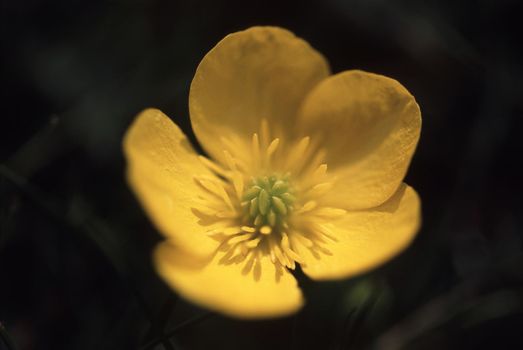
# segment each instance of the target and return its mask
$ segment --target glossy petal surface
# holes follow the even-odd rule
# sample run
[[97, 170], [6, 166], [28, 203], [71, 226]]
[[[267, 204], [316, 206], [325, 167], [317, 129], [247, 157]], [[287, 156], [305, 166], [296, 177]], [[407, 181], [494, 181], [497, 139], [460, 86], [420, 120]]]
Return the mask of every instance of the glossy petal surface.
[[301, 292], [294, 277], [285, 269], [277, 269], [275, 264], [270, 261], [268, 257], [264, 257], [257, 261], [247, 258], [241, 262], [229, 262], [223, 252], [218, 252], [211, 261], [203, 265], [191, 263], [191, 258], [181, 254], [172, 246], [167, 241], [159, 245], [155, 253], [155, 263], [159, 273], [169, 285], [178, 291], [185, 297], [200, 305], [237, 318], [254, 318], [283, 316], [294, 312], [302, 306], [303, 300]]
[[358, 71], [347, 71], [328, 78], [319, 84], [307, 97], [302, 108], [298, 124], [304, 133], [318, 138], [322, 148], [326, 150], [326, 161], [330, 170], [337, 176], [336, 189], [330, 199], [332, 204], [346, 209], [360, 209], [371, 208], [385, 202], [397, 189], [404, 177], [419, 139], [421, 124], [420, 110], [413, 96], [397, 81], [380, 75]]
[[223, 148], [222, 138], [228, 138], [240, 142], [250, 142], [253, 133], [259, 131], [261, 120], [265, 119], [273, 134], [278, 137], [283, 133], [288, 134], [293, 132], [296, 113], [305, 95], [319, 82], [329, 75], [328, 65], [322, 56], [307, 43], [287, 30], [274, 27], [254, 27], [243, 31], [231, 34], [218, 43], [203, 59], [198, 67], [191, 85], [189, 103], [192, 126], [197, 137], [207, 152], [217, 159], [223, 161]]
[[159, 110], [149, 109], [142, 112], [136, 119], [129, 129], [124, 140], [124, 149], [128, 162], [127, 176], [131, 185], [153, 222], [161, 232], [179, 245], [183, 249], [198, 255], [209, 255], [217, 247], [217, 243], [209, 238], [205, 233], [206, 229], [199, 221], [198, 217], [193, 214], [193, 208], [197, 206], [196, 199], [201, 190], [193, 179], [193, 175], [203, 175], [214, 176], [201, 163], [183, 132], [166, 116]]
[[313, 279], [323, 280], [344, 278], [363, 273], [387, 261], [407, 247], [417, 232], [421, 222], [420, 211], [420, 200], [415, 191], [409, 186], [402, 184], [396, 193], [385, 203], [374, 209], [350, 212], [341, 220], [335, 224], [335, 234], [336, 242], [331, 241], [323, 246], [331, 252], [330, 256], [323, 253], [318, 259], [305, 249], [300, 250], [300, 256], [304, 258], [306, 266], [302, 266], [305, 273]]

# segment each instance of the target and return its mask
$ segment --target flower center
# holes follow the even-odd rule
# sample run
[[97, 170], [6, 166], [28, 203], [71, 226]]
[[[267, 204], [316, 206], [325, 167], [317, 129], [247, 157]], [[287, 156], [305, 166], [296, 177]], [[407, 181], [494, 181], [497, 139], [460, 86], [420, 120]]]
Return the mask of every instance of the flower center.
[[288, 175], [281, 176], [277, 175], [264, 176], [253, 178], [251, 182], [244, 192], [242, 198], [242, 206], [245, 211], [244, 219], [248, 225], [257, 227], [264, 231], [271, 231], [275, 228], [280, 228], [285, 226], [288, 216], [291, 214], [295, 200], [292, 187]]
[[[203, 191], [198, 198], [204, 202], [192, 209], [202, 224], [208, 226], [207, 235], [221, 242], [220, 250], [227, 251], [220, 261], [224, 263], [238, 263], [247, 261], [243, 272], [248, 273], [259, 260], [265, 256], [269, 257], [278, 269], [284, 268], [295, 269], [295, 263], [304, 263], [300, 254], [308, 251], [314, 256], [319, 258], [321, 254], [332, 255], [325, 246], [329, 240], [336, 241], [331, 221], [345, 214], [345, 210], [326, 206], [322, 202], [322, 197], [332, 189], [334, 179], [327, 175], [327, 165], [323, 162], [324, 152], [311, 146], [309, 136], [298, 140], [283, 140], [271, 137], [265, 118], [260, 127], [261, 133], [253, 133], [250, 152], [243, 142], [235, 143], [234, 139], [223, 139], [223, 164], [218, 164], [202, 156], [201, 161], [216, 177], [196, 176], [195, 180], [201, 187]], [[242, 148], [246, 148], [245, 153], [236, 151]], [[249, 179], [251, 174], [260, 174]]]

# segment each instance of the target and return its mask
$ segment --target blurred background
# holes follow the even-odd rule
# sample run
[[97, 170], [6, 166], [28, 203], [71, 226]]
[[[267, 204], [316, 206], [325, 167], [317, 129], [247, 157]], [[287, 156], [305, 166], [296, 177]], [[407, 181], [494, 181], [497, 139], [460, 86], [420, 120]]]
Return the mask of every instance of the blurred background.
[[[523, 73], [520, 29], [523, 6], [518, 0], [436, 1], [335, 0], [315, 1], [286, 1], [48, 0], [2, 1], [0, 7], [1, 70], [0, 167], [0, 349], [382, 349], [523, 349], [523, 256], [521, 138], [523, 123]], [[317, 283], [296, 272], [308, 303], [299, 314], [282, 319], [242, 322], [204, 311], [181, 299], [156, 276], [149, 259], [152, 248], [161, 238], [141, 209], [124, 180], [125, 165], [121, 149], [122, 134], [138, 112], [147, 107], [158, 107], [174, 119], [195, 142], [188, 119], [188, 90], [195, 68], [205, 53], [226, 34], [255, 25], [275, 25], [288, 28], [325, 55], [334, 72], [357, 68], [393, 77], [405, 85], [419, 101], [423, 115], [422, 137], [406, 180], [422, 195], [424, 226], [412, 246], [395, 260], [366, 275], [345, 281]]]

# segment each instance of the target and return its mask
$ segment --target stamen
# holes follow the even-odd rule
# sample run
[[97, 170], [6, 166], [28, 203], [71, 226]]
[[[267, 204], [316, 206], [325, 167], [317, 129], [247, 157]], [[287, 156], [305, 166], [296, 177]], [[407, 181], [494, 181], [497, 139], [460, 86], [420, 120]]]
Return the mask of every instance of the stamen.
[[317, 249], [324, 254], [327, 255], [331, 256], [332, 254], [332, 252], [326, 248], [320, 245], [316, 245], [315, 248], [316, 249]]
[[238, 138], [233, 135], [231, 135], [228, 137], [220, 136], [220, 140], [223, 146], [223, 149], [230, 152], [233, 152], [238, 149], [239, 145], [241, 145], [243, 141], [238, 140]]
[[267, 215], [267, 220], [269, 225], [271, 226], [275, 226], [276, 224], [276, 220], [277, 218], [275, 212], [271, 209], [270, 209], [268, 214]]
[[274, 153], [277, 149], [281, 139], [277, 138], [273, 140], [268, 147], [266, 153], [266, 157], [269, 159]]
[[327, 169], [328, 169], [327, 164], [322, 164], [317, 167], [317, 169], [313, 172], [313, 176], [316, 178], [320, 178], [326, 175]]
[[245, 234], [244, 234], [236, 236], [232, 238], [227, 242], [231, 245], [232, 245], [245, 241], [251, 238], [253, 236], [249, 233]]
[[315, 209], [314, 215], [317, 216], [324, 218], [331, 219], [335, 219], [340, 217], [346, 214], [346, 211], [342, 209], [336, 208], [327, 207], [323, 207], [316, 210]]
[[308, 175], [314, 172], [324, 161], [326, 156], [326, 152], [324, 149], [320, 149], [315, 151], [313, 157], [311, 154], [312, 152], [311, 147], [309, 147], [309, 151], [307, 156], [304, 156], [304, 159], [308, 159], [306, 164], [303, 166], [302, 173], [304, 177], [309, 178], [314, 181], [320, 181], [322, 180], [317, 180], [312, 176]]
[[314, 224], [314, 229], [321, 233], [326, 237], [335, 242], [338, 242], [338, 238], [336, 238], [332, 230], [325, 224]]
[[289, 248], [287, 248], [283, 247], [285, 254], [289, 257], [291, 261], [295, 261], [299, 263], [303, 263], [303, 259], [301, 259], [299, 255], [295, 252]]
[[287, 264], [287, 262], [278, 244], [272, 239], [270, 239], [270, 246], [271, 252], [273, 252], [276, 259], [281, 265], [286, 266]]
[[237, 162], [227, 150], [224, 150], [223, 153], [228, 167], [232, 170], [237, 170]]
[[226, 228], [221, 232], [226, 235], [232, 235], [240, 233], [243, 230], [240, 227], [236, 226], [234, 227], [230, 227]]
[[270, 133], [267, 119], [266, 118], [262, 118], [260, 127], [261, 133], [261, 139], [262, 145], [265, 149], [266, 148], [270, 138]]
[[297, 211], [300, 213], [304, 213], [312, 210], [317, 207], [317, 202], [313, 200], [311, 200], [309, 201], [303, 205], [304, 206]]
[[306, 247], [309, 248], [313, 246], [314, 245], [312, 241], [306, 237], [301, 234], [300, 232], [297, 231], [293, 232], [293, 237], [294, 237], [301, 243]]
[[286, 168], [290, 170], [299, 170], [305, 158], [305, 153], [309, 145], [310, 141], [310, 137], [307, 136], [301, 139], [297, 145], [293, 148], [287, 159]]
[[228, 194], [224, 188], [224, 186], [218, 183], [214, 180], [208, 179], [201, 177], [197, 177], [196, 180], [203, 188], [222, 199], [230, 208], [234, 210], [235, 208], [231, 201]]
[[249, 248], [256, 248], [260, 242], [262, 238], [263, 237], [257, 237], [245, 243], [245, 245]]
[[252, 155], [253, 163], [256, 169], [261, 165], [260, 162], [260, 145], [258, 135], [257, 133], [254, 133], [252, 139]]
[[215, 214], [218, 218], [229, 219], [235, 218], [239, 215], [235, 212], [237, 211], [220, 211]]
[[195, 206], [193, 209], [199, 212], [204, 215], [211, 216], [215, 216], [217, 213], [217, 211], [204, 205], [197, 205], [199, 206]]
[[272, 228], [271, 227], [266, 225], [266, 226], [261, 227], [260, 232], [262, 234], [267, 235], [271, 234], [272, 230]]
[[307, 192], [308, 196], [313, 197], [320, 197], [324, 195], [330, 191], [333, 187], [334, 183], [332, 182], [323, 182], [325, 183], [321, 183], [314, 186]]
[[244, 188], [244, 183], [242, 175], [238, 172], [234, 172], [232, 178], [233, 183], [237, 196], [238, 199], [241, 200], [241, 198]]
[[203, 156], [198, 156], [198, 158], [208, 169], [221, 176], [227, 178], [228, 176], [228, 172], [220, 166], [214, 162], [207, 158]]

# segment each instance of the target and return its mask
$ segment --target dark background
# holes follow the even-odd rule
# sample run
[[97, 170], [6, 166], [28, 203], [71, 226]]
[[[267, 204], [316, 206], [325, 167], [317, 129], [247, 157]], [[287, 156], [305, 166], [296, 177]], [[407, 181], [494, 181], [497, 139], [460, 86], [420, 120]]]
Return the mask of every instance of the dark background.
[[[11, 349], [393, 349], [523, 349], [523, 281], [521, 168], [522, 96], [521, 1], [381, 1], [196, 1], [2, 0], [0, 11], [1, 67], [0, 156], [0, 317], [3, 339], [11, 338]], [[149, 254], [160, 238], [125, 183], [121, 138], [134, 116], [145, 107], [157, 107], [176, 120], [191, 137], [187, 101], [189, 85], [197, 64], [206, 52], [226, 34], [255, 25], [284, 26], [307, 40], [330, 61], [333, 72], [357, 68], [397, 78], [416, 96], [423, 113], [422, 138], [406, 179], [422, 196], [424, 224], [419, 236], [407, 251], [378, 270], [352, 280], [324, 283], [312, 282], [297, 272], [308, 303], [296, 316], [274, 320], [240, 322], [207, 312], [181, 300], [155, 275]]]

